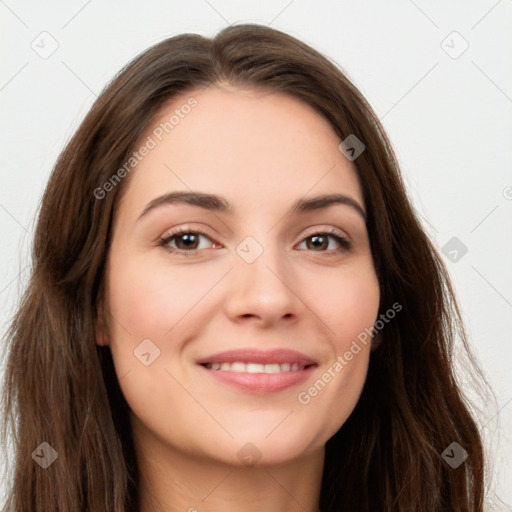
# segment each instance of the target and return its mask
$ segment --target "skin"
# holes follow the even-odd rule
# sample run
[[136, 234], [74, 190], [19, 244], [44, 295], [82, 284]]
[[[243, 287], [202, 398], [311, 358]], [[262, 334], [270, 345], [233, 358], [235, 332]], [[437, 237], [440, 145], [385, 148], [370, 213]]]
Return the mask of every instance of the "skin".
[[[343, 425], [358, 401], [367, 373], [370, 349], [369, 343], [306, 405], [298, 402], [298, 394], [309, 389], [348, 350], [358, 334], [375, 324], [379, 306], [379, 289], [364, 218], [352, 207], [338, 204], [319, 210], [291, 215], [287, 212], [296, 200], [336, 192], [350, 196], [366, 211], [355, 165], [337, 149], [341, 141], [327, 121], [307, 105], [288, 95], [241, 89], [221, 84], [177, 96], [161, 111], [141, 141], [193, 95], [199, 104], [141, 161], [129, 177], [116, 213], [106, 272], [106, 310], [111, 321], [98, 327], [98, 344], [110, 345], [119, 383], [130, 408], [135, 447], [141, 471], [141, 511], [217, 511], [318, 512], [325, 443]], [[220, 383], [196, 364], [198, 358], [241, 347], [298, 349], [319, 363], [306, 382], [278, 392], [265, 394], [242, 391]], [[168, 204], [155, 208], [139, 219], [147, 204], [164, 193], [191, 190], [221, 195], [233, 205], [234, 213], [214, 212], [187, 204]], [[205, 231], [195, 244], [196, 252], [186, 256], [171, 252], [157, 243], [177, 228]], [[262, 246], [263, 253], [250, 265], [237, 253], [237, 246], [250, 235]], [[133, 352], [147, 338], [159, 348], [161, 355], [146, 367]], [[353, 247], [347, 251], [331, 236], [315, 247], [311, 236], [333, 230], [349, 239]], [[259, 460], [251, 467], [236, 454], [245, 446]], [[188, 248], [179, 235], [167, 244], [176, 250]]]

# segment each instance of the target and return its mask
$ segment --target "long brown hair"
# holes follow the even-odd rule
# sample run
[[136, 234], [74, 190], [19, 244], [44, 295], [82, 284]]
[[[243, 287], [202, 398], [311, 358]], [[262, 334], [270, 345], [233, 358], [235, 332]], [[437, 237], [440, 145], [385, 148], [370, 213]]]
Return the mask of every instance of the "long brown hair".
[[[103, 91], [59, 157], [44, 194], [35, 234], [31, 279], [7, 336], [8, 354], [3, 401], [3, 445], [9, 433], [14, 440], [14, 461], [6, 509], [18, 512], [137, 512], [139, 476], [127, 414], [128, 408], [117, 382], [109, 347], [97, 347], [95, 327], [116, 200], [130, 178], [121, 180], [99, 199], [97, 191], [128, 161], [135, 145], [163, 105], [179, 93], [219, 82], [245, 87], [257, 87], [292, 95], [313, 107], [328, 120], [341, 140], [353, 134], [365, 144], [365, 150], [355, 161], [367, 208], [367, 229], [381, 292], [380, 311], [384, 312], [397, 302], [404, 308], [383, 330], [381, 345], [372, 352], [366, 383], [352, 415], [327, 443], [320, 504], [322, 512], [356, 511], [417, 512], [484, 510], [484, 450], [476, 421], [457, 381], [453, 366], [453, 345], [458, 335], [480, 381], [488, 386], [468, 347], [462, 320], [445, 265], [421, 225], [409, 201], [391, 145], [376, 115], [357, 89], [336, 65], [307, 45], [282, 32], [258, 25], [248, 24], [227, 27], [212, 39], [192, 34], [174, 36], [150, 48], [122, 69]], [[454, 441], [468, 453], [468, 459], [455, 470], [440, 456]], [[45, 441], [58, 453], [58, 459], [46, 469], [35, 463], [34, 452]]]

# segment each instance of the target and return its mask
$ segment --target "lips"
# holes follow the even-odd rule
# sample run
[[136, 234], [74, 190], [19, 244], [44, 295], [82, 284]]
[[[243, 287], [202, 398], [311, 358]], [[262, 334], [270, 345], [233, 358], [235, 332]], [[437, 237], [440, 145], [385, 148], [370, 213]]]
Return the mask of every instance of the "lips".
[[317, 365], [316, 361], [307, 355], [293, 350], [281, 349], [266, 351], [255, 349], [239, 349], [215, 354], [198, 360], [197, 364], [212, 377], [219, 382], [241, 390], [256, 393], [270, 393], [280, 391], [300, 383], [307, 379]]

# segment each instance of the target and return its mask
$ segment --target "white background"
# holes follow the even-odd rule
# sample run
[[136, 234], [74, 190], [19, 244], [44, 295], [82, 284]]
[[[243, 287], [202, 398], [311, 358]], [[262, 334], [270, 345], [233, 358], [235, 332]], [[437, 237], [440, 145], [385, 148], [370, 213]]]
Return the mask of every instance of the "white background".
[[[211, 36], [229, 23], [256, 22], [271, 25], [301, 39], [340, 64], [373, 106], [388, 132], [399, 157], [409, 193], [427, 231], [440, 249], [454, 236], [461, 240], [469, 251], [455, 263], [446, 258], [459, 298], [473, 348], [496, 393], [497, 403], [479, 420], [485, 437], [493, 447], [494, 477], [490, 485], [504, 502], [496, 509], [508, 510], [512, 501], [512, 335], [512, 29], [512, 0], [429, 2], [425, 0], [353, 1], [260, 0], [249, 2], [214, 0], [124, 2], [85, 0], [35, 2], [7, 0], [0, 2], [2, 53], [0, 81], [1, 126], [0, 179], [0, 327], [3, 334], [28, 276], [29, 251], [38, 204], [56, 158], [103, 87], [121, 67], [147, 47], [175, 34], [190, 32]], [[56, 51], [46, 59], [41, 58], [30, 46], [41, 44], [45, 30], [59, 43]]]

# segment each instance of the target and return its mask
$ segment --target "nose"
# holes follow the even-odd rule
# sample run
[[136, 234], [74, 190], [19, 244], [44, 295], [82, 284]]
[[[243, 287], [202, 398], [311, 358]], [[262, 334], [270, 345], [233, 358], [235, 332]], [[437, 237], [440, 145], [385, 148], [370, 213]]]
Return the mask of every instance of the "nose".
[[265, 246], [262, 253], [255, 260], [250, 263], [239, 255], [235, 255], [235, 268], [230, 273], [231, 285], [225, 301], [225, 312], [230, 319], [238, 323], [243, 322], [252, 322], [261, 327], [265, 327], [284, 322], [288, 324], [297, 321], [305, 307], [301, 295], [305, 293], [298, 288], [300, 283], [285, 255], [276, 247]]

